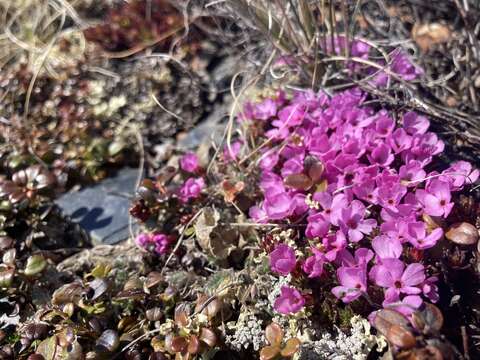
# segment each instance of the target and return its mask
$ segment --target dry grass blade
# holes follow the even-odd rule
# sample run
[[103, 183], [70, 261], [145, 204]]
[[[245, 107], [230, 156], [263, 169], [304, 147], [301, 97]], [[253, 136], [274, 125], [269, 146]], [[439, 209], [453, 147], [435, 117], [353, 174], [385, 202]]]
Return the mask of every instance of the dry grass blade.
[[310, 43], [314, 37], [315, 31], [315, 23], [314, 16], [311, 9], [306, 0], [298, 0], [298, 4], [300, 20], [301, 24], [305, 30], [306, 35], [309, 42]]

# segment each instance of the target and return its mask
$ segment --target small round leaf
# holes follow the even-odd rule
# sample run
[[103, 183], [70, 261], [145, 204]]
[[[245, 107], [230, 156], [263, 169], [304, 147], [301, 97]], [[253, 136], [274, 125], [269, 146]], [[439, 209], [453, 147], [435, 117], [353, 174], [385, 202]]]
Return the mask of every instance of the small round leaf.
[[46, 268], [47, 264], [47, 263], [43, 256], [39, 255], [33, 255], [28, 258], [26, 266], [24, 271], [26, 276], [33, 276], [40, 273]]

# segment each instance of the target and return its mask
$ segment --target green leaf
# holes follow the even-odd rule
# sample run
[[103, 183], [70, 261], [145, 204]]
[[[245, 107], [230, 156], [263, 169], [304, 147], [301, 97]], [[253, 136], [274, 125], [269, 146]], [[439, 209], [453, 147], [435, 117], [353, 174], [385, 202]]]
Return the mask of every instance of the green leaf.
[[47, 262], [42, 255], [33, 255], [28, 258], [26, 266], [24, 271], [25, 275], [29, 276], [33, 276], [40, 273], [46, 268], [47, 264]]

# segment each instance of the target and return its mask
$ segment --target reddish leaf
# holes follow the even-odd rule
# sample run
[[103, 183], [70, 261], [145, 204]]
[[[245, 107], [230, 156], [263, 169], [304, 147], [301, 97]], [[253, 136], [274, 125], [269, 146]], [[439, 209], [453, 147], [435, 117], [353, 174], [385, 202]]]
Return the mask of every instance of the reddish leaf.
[[222, 183], [222, 187], [224, 194], [225, 201], [229, 202], [233, 202], [237, 194], [243, 190], [245, 185], [244, 182], [240, 181], [235, 183], [233, 183], [228, 180], [224, 180]]
[[188, 315], [185, 310], [184, 307], [185, 306], [177, 306], [176, 310], [175, 308], [174, 320], [177, 326], [181, 327], [185, 327], [188, 325], [189, 321]]
[[189, 339], [188, 345], [187, 352], [191, 354], [197, 354], [200, 350], [200, 342], [198, 338], [199, 337], [192, 335]]
[[270, 345], [275, 346], [279, 346], [283, 340], [284, 334], [284, 332], [280, 325], [274, 322], [267, 326], [265, 330], [265, 335], [266, 339]]
[[287, 341], [285, 346], [281, 351], [281, 355], [285, 357], [292, 357], [299, 350], [301, 342], [298, 338], [292, 338]]
[[413, 334], [403, 326], [396, 325], [392, 325], [389, 329], [386, 336], [387, 340], [394, 345], [402, 349], [409, 349], [414, 347], [416, 343], [416, 340]]
[[280, 352], [280, 350], [279, 346], [267, 346], [263, 348], [262, 348], [260, 352], [260, 360], [271, 360], [275, 358]]
[[179, 336], [172, 338], [170, 345], [172, 351], [176, 353], [183, 352], [187, 349], [188, 344], [186, 339], [183, 337]]

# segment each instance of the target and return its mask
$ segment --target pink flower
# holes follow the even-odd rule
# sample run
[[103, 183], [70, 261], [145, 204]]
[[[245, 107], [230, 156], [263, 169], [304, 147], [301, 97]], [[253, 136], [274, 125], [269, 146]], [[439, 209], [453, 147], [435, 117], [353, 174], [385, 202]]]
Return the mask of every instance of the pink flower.
[[395, 128], [395, 122], [388, 115], [386, 111], [382, 110], [381, 110], [378, 115], [379, 115], [376, 120], [375, 123], [375, 129], [377, 133], [377, 136], [382, 137], [387, 137], [392, 133], [394, 128]]
[[437, 241], [443, 236], [443, 230], [440, 228], [434, 229], [428, 236], [426, 233], [426, 226], [424, 222], [414, 222], [408, 224], [408, 232], [409, 236], [408, 240], [415, 248], [423, 250], [430, 248], [436, 245]]
[[323, 238], [322, 243], [326, 247], [325, 259], [331, 262], [337, 259], [338, 254], [342, 253], [345, 249], [347, 245], [347, 241], [345, 235], [341, 231], [337, 231], [335, 234], [331, 234]]
[[302, 107], [297, 104], [293, 105], [287, 106], [278, 112], [278, 120], [271, 123], [278, 127], [292, 127], [296, 126], [301, 125], [305, 116], [305, 112]]
[[380, 205], [386, 208], [391, 210], [396, 211], [399, 204], [403, 197], [406, 195], [407, 191], [406, 187], [398, 183], [394, 185], [389, 185], [381, 186], [378, 190], [378, 196]]
[[180, 190], [180, 197], [181, 201], [185, 203], [189, 201], [190, 199], [194, 199], [198, 197], [205, 186], [205, 182], [204, 182], [203, 178], [188, 178], [183, 185]]
[[167, 253], [169, 248], [172, 241], [172, 238], [164, 234], [154, 234], [152, 237], [151, 241], [155, 246], [155, 252], [159, 254], [163, 254]]
[[137, 236], [136, 241], [135, 239], [136, 244], [145, 249], [154, 250], [157, 254], [161, 255], [167, 253], [169, 248], [172, 241], [172, 237], [161, 233], [156, 233], [152, 235], [146, 234], [145, 233]]
[[280, 295], [275, 301], [274, 305], [274, 309], [280, 313], [285, 314], [290, 314], [295, 313], [299, 311], [303, 308], [305, 304], [305, 300], [298, 290], [292, 287], [286, 286], [282, 286]]
[[394, 310], [398, 312], [407, 318], [415, 312], [423, 303], [423, 301], [420, 296], [416, 295], [411, 295], [405, 296], [401, 301], [399, 296], [393, 294], [393, 297], [389, 299], [384, 299], [383, 306], [388, 309]]
[[407, 133], [403, 128], [399, 128], [394, 131], [388, 139], [388, 143], [391, 147], [395, 154], [401, 153], [401, 152], [410, 148], [412, 143], [412, 137], [409, 135]]
[[[390, 55], [392, 59], [392, 62], [390, 67], [391, 71], [397, 75], [404, 80], [409, 81], [414, 80], [422, 75], [423, 75], [423, 70], [413, 64], [409, 57], [406, 53], [399, 49], [395, 49]], [[382, 71], [376, 76], [374, 80], [374, 84], [378, 86], [386, 86], [387, 82], [390, 77], [386, 72]]]
[[432, 302], [435, 303], [439, 300], [438, 287], [435, 282], [438, 282], [438, 278], [434, 276], [431, 277], [427, 278], [422, 285], [422, 289], [423, 295], [427, 298]]
[[286, 161], [283, 165], [281, 172], [282, 177], [285, 177], [289, 175], [302, 173], [304, 169], [303, 158], [304, 157], [297, 156]]
[[199, 166], [198, 162], [198, 158], [196, 154], [192, 152], [189, 152], [182, 156], [180, 160], [180, 165], [181, 169], [187, 172], [192, 173], [193, 173], [198, 170]]
[[308, 224], [305, 233], [306, 236], [311, 239], [318, 237], [326, 236], [329, 230], [330, 224], [324, 217], [323, 213], [316, 213], [311, 215], [307, 218]]
[[254, 206], [249, 209], [249, 217], [254, 220], [258, 223], [266, 223], [268, 219], [268, 216], [265, 211], [261, 207], [257, 206]]
[[292, 211], [292, 200], [289, 195], [285, 192], [281, 192], [281, 193], [266, 197], [264, 203], [264, 209], [269, 219], [276, 220], [280, 220], [286, 218], [291, 215]]
[[440, 178], [441, 180], [446, 181], [450, 184], [451, 191], [457, 191], [462, 190], [464, 184], [472, 184], [478, 180], [479, 176], [479, 169], [473, 169], [471, 163], [464, 161], [458, 161], [452, 165], [441, 174], [445, 175]]
[[381, 259], [395, 258], [397, 259], [401, 256], [403, 249], [401, 242], [396, 238], [392, 238], [385, 235], [381, 235], [374, 238], [372, 242], [372, 246], [378, 258]]
[[438, 179], [434, 179], [429, 185], [426, 190], [420, 189], [416, 190], [416, 195], [417, 199], [421, 202], [424, 208], [425, 213], [431, 216], [440, 216], [447, 217], [452, 209], [454, 205], [451, 201], [451, 197], [450, 188], [449, 184], [445, 182]]
[[394, 158], [394, 156], [391, 152], [391, 148], [384, 143], [381, 143], [373, 149], [372, 154], [367, 156], [371, 164], [377, 164], [385, 167], [389, 165], [393, 162]]
[[361, 267], [347, 267], [341, 266], [337, 271], [337, 276], [340, 286], [337, 286], [332, 289], [332, 293], [338, 298], [347, 303], [351, 302], [359, 298], [362, 294], [367, 291], [367, 279], [366, 270]]
[[313, 256], [308, 257], [304, 263], [302, 267], [303, 271], [307, 274], [309, 278], [313, 278], [320, 277], [323, 272], [323, 267], [325, 260], [324, 254], [316, 248], [312, 247]]
[[275, 167], [279, 160], [279, 156], [277, 152], [269, 152], [271, 151], [264, 153], [261, 158], [259, 165], [262, 170], [271, 170]]
[[400, 259], [383, 259], [382, 264], [373, 266], [370, 272], [370, 278], [379, 286], [386, 288], [385, 298], [391, 299], [402, 293], [410, 295], [420, 294], [422, 290], [418, 287], [425, 279], [424, 266], [418, 263], [410, 264], [405, 268], [405, 264]]
[[425, 134], [429, 128], [430, 124], [429, 120], [424, 116], [418, 114], [415, 112], [411, 111], [403, 114], [403, 126], [406, 132], [411, 135], [421, 134]]
[[342, 209], [341, 213], [341, 217], [339, 220], [339, 224], [341, 229], [344, 233], [348, 237], [350, 241], [354, 242], [358, 242], [363, 238], [364, 234], [370, 234], [373, 229], [376, 225], [376, 221], [373, 219], [364, 219], [365, 213], [365, 206], [361, 202], [357, 200], [353, 200], [348, 208]]
[[399, 170], [399, 175], [401, 179], [401, 183], [405, 185], [410, 187], [418, 185], [418, 183], [423, 182], [426, 176], [426, 172], [423, 169], [420, 162], [413, 160], [411, 160], [408, 164], [401, 166]]
[[368, 262], [373, 258], [374, 254], [372, 251], [366, 248], [358, 248], [355, 252], [354, 256], [347, 250], [340, 251], [338, 255], [337, 262], [343, 266], [350, 267], [360, 267], [366, 270]]
[[151, 240], [151, 236], [149, 234], [143, 233], [141, 234], [140, 234], [136, 237], [135, 241], [137, 245], [143, 248], [146, 248], [148, 244]]
[[263, 101], [253, 106], [253, 115], [255, 119], [262, 120], [267, 120], [275, 116], [277, 111], [277, 106], [276, 102], [272, 99], [268, 98]]
[[269, 258], [270, 262], [270, 267], [272, 271], [282, 275], [287, 275], [294, 270], [296, 264], [296, 260], [295, 253], [293, 249], [287, 245], [283, 244], [279, 244], [270, 254]]

